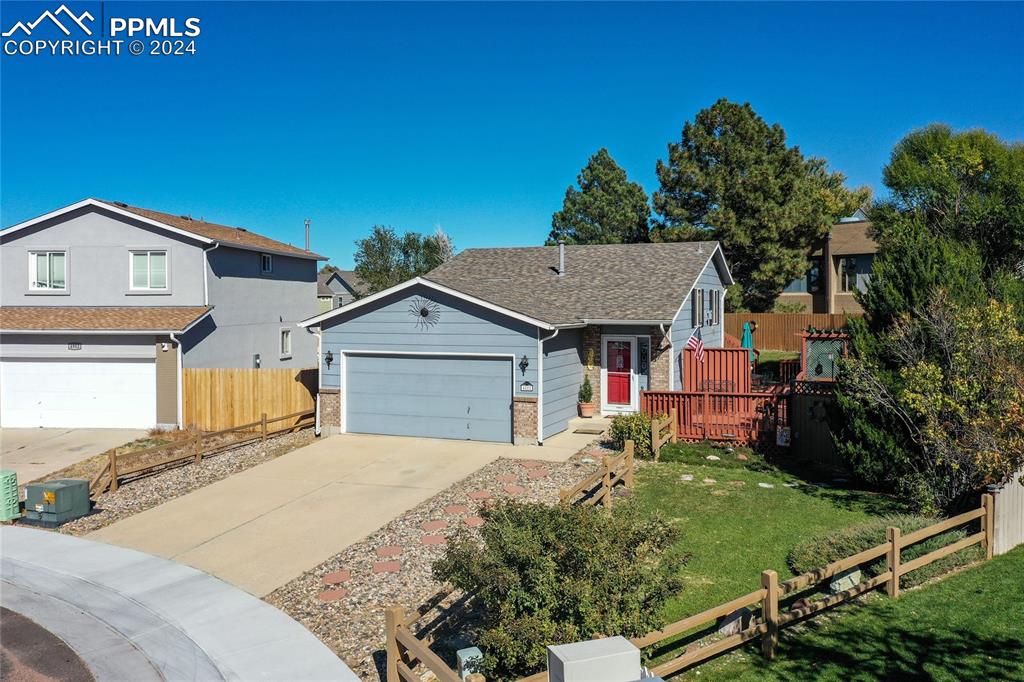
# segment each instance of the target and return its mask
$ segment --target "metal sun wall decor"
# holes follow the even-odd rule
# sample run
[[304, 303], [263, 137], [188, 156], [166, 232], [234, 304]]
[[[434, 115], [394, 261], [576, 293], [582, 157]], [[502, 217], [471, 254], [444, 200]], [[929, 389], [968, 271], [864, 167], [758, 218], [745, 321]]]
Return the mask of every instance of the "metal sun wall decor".
[[416, 297], [410, 301], [408, 313], [416, 319], [416, 327], [419, 329], [427, 329], [437, 324], [440, 318], [440, 307], [438, 303], [420, 297]]

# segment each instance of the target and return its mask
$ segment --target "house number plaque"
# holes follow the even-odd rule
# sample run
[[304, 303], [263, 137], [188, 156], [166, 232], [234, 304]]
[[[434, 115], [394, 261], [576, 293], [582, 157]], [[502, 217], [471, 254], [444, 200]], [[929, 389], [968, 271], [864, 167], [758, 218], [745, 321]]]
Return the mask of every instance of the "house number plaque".
[[520, 392], [534, 392], [534, 387], [532, 383], [527, 381], [520, 384]]

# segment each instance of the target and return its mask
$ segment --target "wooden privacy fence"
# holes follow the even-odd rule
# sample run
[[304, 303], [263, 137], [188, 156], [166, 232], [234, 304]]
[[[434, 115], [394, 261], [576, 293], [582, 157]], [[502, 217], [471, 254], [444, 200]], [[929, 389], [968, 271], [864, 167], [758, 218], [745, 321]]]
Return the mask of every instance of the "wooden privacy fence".
[[725, 313], [725, 332], [741, 340], [744, 323], [753, 321], [757, 325], [753, 335], [754, 346], [761, 350], [801, 351], [801, 341], [796, 335], [810, 326], [819, 329], [828, 329], [845, 327], [848, 314], [760, 313]]
[[635, 462], [634, 455], [635, 445], [633, 440], [626, 440], [623, 453], [615, 457], [605, 456], [599, 469], [570, 488], [563, 488], [560, 492], [561, 503], [572, 502], [577, 496], [582, 495], [575, 503], [595, 506], [602, 503], [605, 508], [612, 507], [612, 488], [620, 482], [628, 489], [633, 489]]
[[689, 440], [708, 440], [727, 441], [745, 444], [773, 439], [777, 427], [789, 424], [786, 394], [764, 392], [720, 393], [672, 391], [641, 391], [641, 411], [652, 416], [670, 414], [674, 411], [677, 417], [676, 439]]
[[278, 368], [263, 369], [185, 368], [183, 372], [183, 424], [187, 427], [208, 431], [240, 428], [239, 425], [257, 423], [262, 414], [287, 414], [314, 409], [317, 386], [317, 369], [300, 369]]
[[[154, 447], [120, 454], [114, 449], [109, 454], [108, 461], [90, 482], [90, 496], [95, 497], [109, 490], [116, 491], [119, 486], [119, 479], [142, 474], [171, 465], [192, 462], [199, 464], [205, 457], [216, 454], [256, 441], [264, 441], [271, 436], [312, 426], [316, 411], [306, 410], [268, 419], [264, 412], [257, 421], [218, 431], [199, 434], [193, 437]], [[238, 438], [229, 437], [237, 434], [242, 436]]]
[[735, 348], [706, 348], [703, 362], [697, 362], [693, 349], [685, 348], [683, 355], [683, 390], [689, 392], [726, 392], [745, 393], [751, 391], [752, 383], [752, 370], [749, 355], [749, 349]]
[[[664, 677], [728, 651], [756, 638], [761, 638], [762, 654], [769, 659], [774, 657], [781, 629], [838, 604], [885, 585], [889, 597], [899, 598], [899, 577], [980, 542], [984, 548], [986, 559], [992, 558], [993, 500], [991, 495], [984, 495], [979, 508], [905, 535], [896, 527], [887, 528], [887, 538], [884, 543], [780, 583], [776, 571], [762, 571], [760, 589], [670, 624], [659, 630], [631, 640], [639, 649], [666, 643], [746, 607], [760, 604], [760, 612], [745, 629], [699, 647], [700, 640], [691, 643], [682, 654], [652, 667], [652, 674]], [[887, 560], [885, 572], [857, 584], [847, 590], [812, 600], [800, 600], [798, 609], [793, 598], [797, 593], [818, 590], [822, 583], [832, 577], [883, 557]], [[980, 521], [980, 531], [905, 563], [900, 560], [902, 551], [912, 545], [976, 520]]]

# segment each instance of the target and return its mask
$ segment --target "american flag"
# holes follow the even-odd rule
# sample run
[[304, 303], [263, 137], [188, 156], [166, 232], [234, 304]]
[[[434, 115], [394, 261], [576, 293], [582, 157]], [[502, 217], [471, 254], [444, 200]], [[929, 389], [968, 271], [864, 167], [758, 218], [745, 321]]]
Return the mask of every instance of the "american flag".
[[705, 354], [704, 350], [704, 346], [701, 335], [700, 328], [697, 328], [694, 333], [689, 339], [687, 343], [687, 348], [693, 350], [695, 359], [699, 362], [703, 363]]

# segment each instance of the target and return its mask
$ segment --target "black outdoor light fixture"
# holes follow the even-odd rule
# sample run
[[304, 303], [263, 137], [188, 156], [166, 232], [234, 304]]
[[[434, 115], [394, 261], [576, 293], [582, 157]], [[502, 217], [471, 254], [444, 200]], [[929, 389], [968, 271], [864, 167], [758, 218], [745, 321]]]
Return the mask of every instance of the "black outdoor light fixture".
[[333, 352], [328, 350], [325, 355], [324, 359], [328, 369], [329, 369], [334, 359]]
[[524, 354], [521, 359], [519, 363], [519, 367], [525, 376], [526, 371], [529, 366], [529, 361], [526, 355]]

